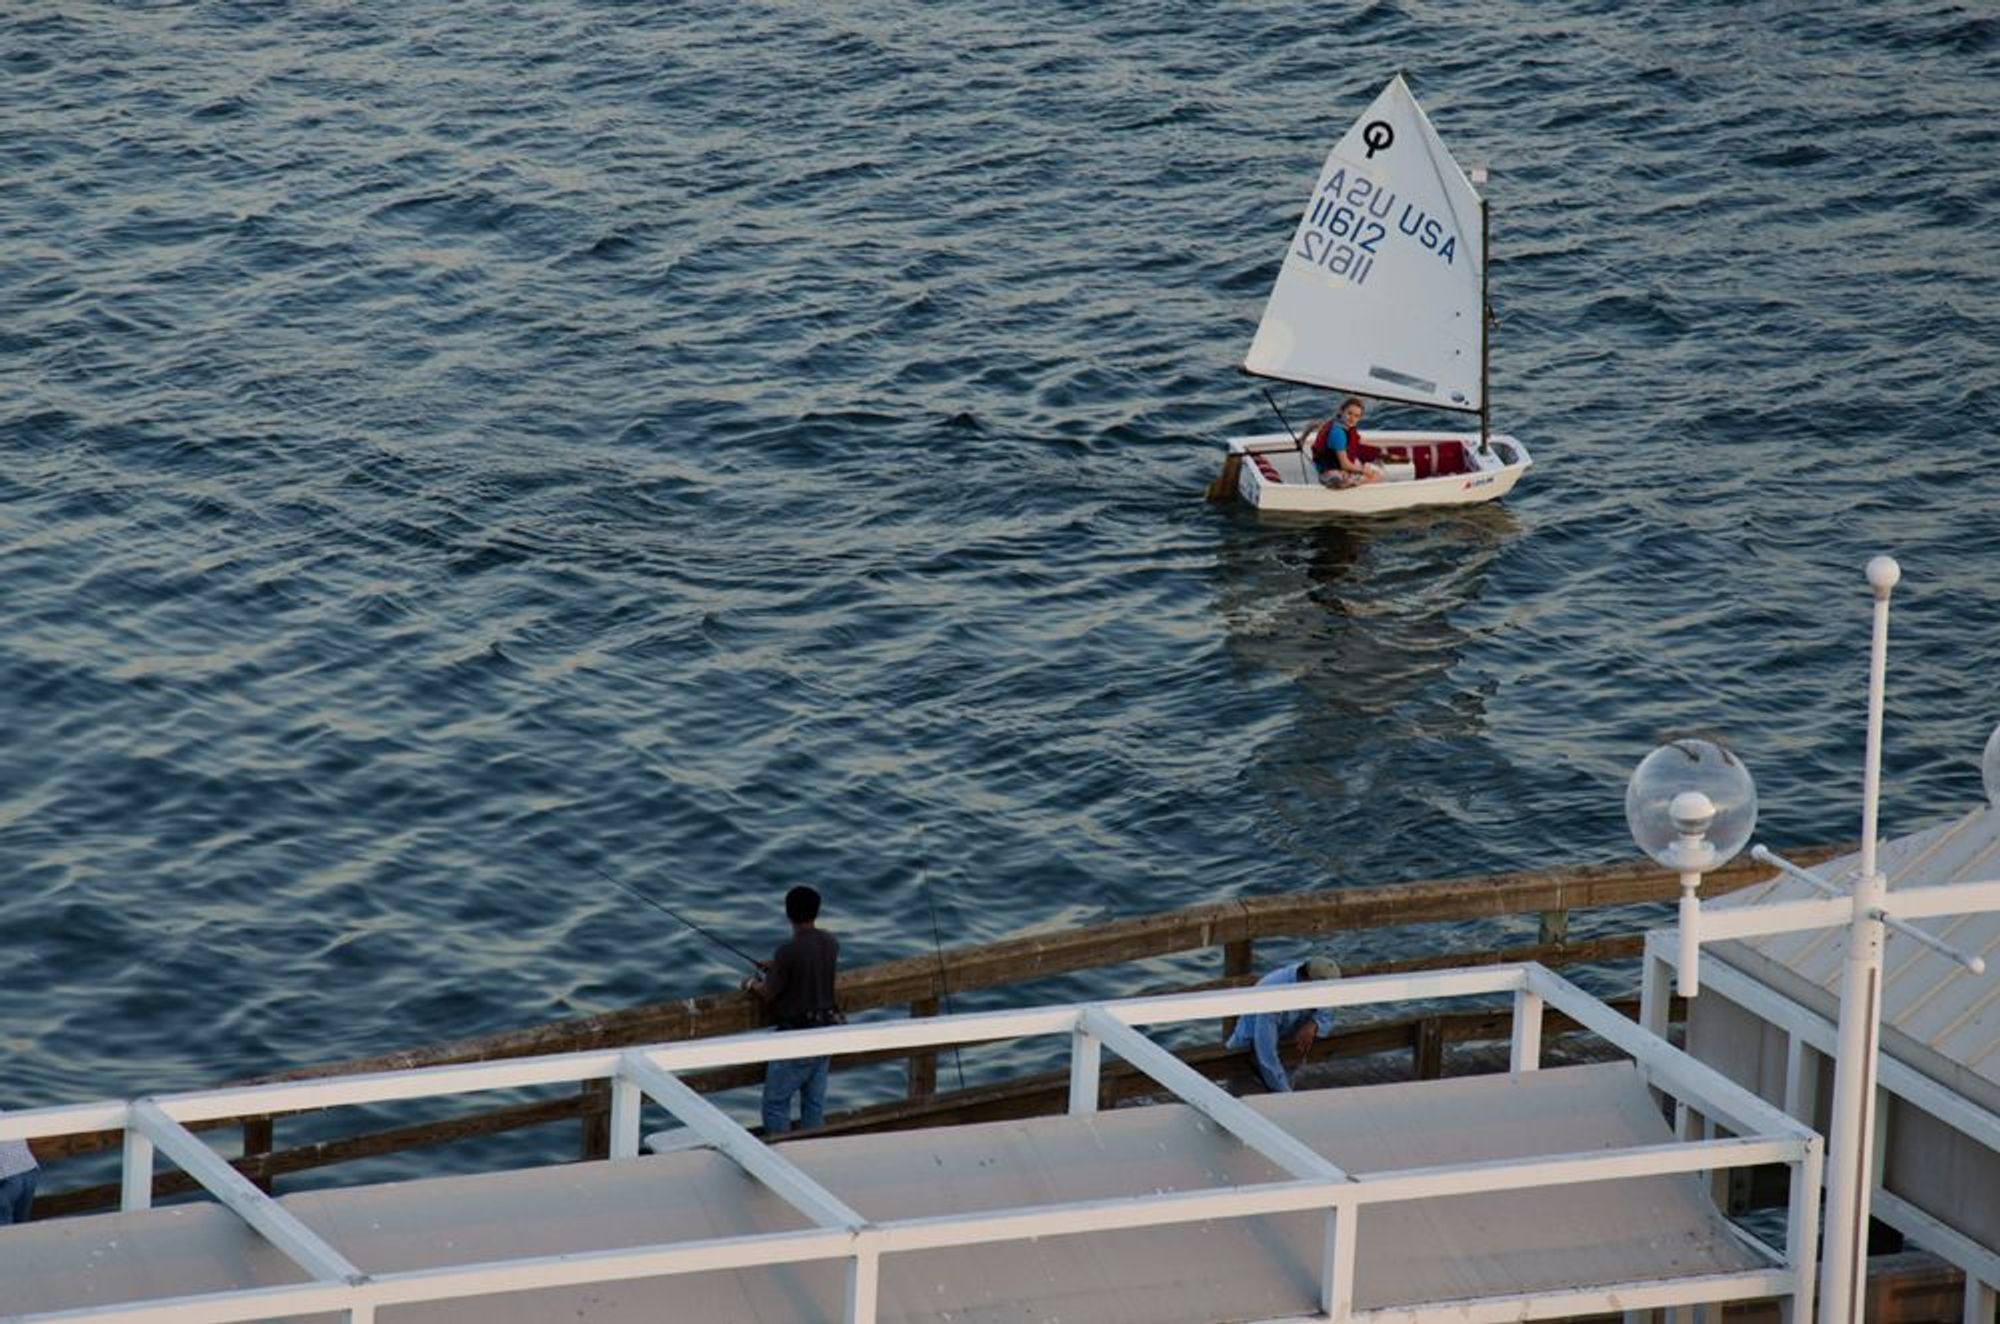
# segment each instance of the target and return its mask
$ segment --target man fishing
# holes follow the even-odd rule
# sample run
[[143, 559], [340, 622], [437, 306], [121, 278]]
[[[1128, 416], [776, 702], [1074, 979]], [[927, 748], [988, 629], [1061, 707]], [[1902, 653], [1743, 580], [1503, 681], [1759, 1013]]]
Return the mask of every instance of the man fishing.
[[[757, 995], [771, 1009], [777, 1030], [794, 1030], [836, 1024], [840, 1019], [834, 992], [839, 946], [835, 937], [815, 926], [822, 900], [817, 890], [804, 885], [792, 887], [785, 897], [785, 912], [792, 926], [792, 938], [777, 947], [769, 963], [759, 963], [759, 972], [744, 981], [742, 988]], [[791, 1099], [800, 1096], [799, 1126], [809, 1129], [822, 1125], [830, 1060], [829, 1056], [774, 1060], [767, 1063], [762, 1098], [762, 1117], [765, 1135], [772, 1138], [791, 1129]]]
[[[1286, 1042], [1296, 1049], [1302, 1067], [1315, 1041], [1332, 1033], [1333, 1021], [1331, 1010], [1306, 1008], [1292, 1011], [1250, 1014], [1241, 1018], [1225, 1044], [1232, 1049], [1251, 1049], [1259, 1077], [1271, 1092], [1290, 1092], [1292, 1082], [1279, 1054]], [[1326, 957], [1314, 957], [1277, 967], [1258, 981], [1258, 987], [1274, 987], [1305, 981], [1324, 981], [1340, 978], [1338, 963]]]

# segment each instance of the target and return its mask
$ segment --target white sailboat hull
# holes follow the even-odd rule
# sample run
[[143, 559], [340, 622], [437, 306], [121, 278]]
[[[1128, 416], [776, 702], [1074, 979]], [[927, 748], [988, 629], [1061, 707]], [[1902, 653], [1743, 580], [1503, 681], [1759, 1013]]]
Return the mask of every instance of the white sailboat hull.
[[1385, 479], [1342, 489], [1320, 485], [1312, 465], [1291, 437], [1281, 434], [1233, 438], [1228, 440], [1228, 458], [1236, 467], [1236, 494], [1260, 513], [1291, 513], [1311, 515], [1373, 515], [1422, 507], [1478, 504], [1504, 497], [1533, 463], [1525, 446], [1512, 436], [1493, 435], [1488, 451], [1481, 453], [1478, 433], [1370, 431], [1365, 438], [1370, 447], [1411, 452], [1457, 442], [1463, 471], [1416, 477], [1417, 463], [1387, 463]]

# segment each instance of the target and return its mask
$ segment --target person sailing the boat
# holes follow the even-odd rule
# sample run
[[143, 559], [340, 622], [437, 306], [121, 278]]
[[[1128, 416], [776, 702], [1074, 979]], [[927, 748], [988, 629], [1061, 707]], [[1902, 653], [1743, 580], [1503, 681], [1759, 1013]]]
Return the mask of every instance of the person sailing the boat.
[[1384, 473], [1380, 466], [1363, 462], [1360, 458], [1362, 443], [1359, 427], [1365, 407], [1359, 398], [1349, 397], [1341, 405], [1336, 416], [1312, 429], [1310, 454], [1322, 486], [1343, 488], [1382, 480]]

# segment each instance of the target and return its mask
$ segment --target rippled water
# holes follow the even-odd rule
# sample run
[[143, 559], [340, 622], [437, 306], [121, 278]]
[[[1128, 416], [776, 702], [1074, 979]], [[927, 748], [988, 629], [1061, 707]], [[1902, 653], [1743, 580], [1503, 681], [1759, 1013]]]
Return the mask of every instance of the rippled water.
[[[1663, 728], [1727, 730], [1760, 778], [1766, 837], [1785, 844], [1855, 836], [1869, 555], [1900, 556], [1885, 827], [1907, 832], [1976, 798], [1978, 749], [2000, 708], [2000, 482], [1988, 457], [2000, 431], [2000, 19], [1968, 4], [1095, 4], [833, 1], [819, 4], [14, 4], [0, 20], [0, 365], [0, 694], [0, 927], [10, 936], [0, 1104], [38, 1104], [199, 1084], [713, 988], [736, 977], [732, 959], [608, 885], [603, 868], [753, 950], [776, 940], [781, 889], [811, 880], [858, 964], [960, 942], [1234, 896], [1626, 856], [1622, 781]], [[1461, 158], [1494, 166], [1497, 422], [1532, 446], [1538, 467], [1504, 507], [1332, 527], [1266, 525], [1201, 501], [1223, 435], [1270, 424], [1238, 363], [1325, 148], [1399, 67]]]

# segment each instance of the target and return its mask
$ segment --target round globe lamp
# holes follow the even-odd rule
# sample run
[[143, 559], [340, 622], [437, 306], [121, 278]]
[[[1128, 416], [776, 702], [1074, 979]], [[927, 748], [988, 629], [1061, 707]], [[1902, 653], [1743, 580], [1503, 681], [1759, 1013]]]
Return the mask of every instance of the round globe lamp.
[[1699, 887], [1702, 874], [1723, 865], [1740, 852], [1754, 830], [1758, 808], [1754, 781], [1743, 761], [1714, 740], [1685, 737], [1664, 743], [1642, 760], [1627, 785], [1626, 806], [1628, 824], [1635, 842], [1649, 857], [1680, 876], [1678, 989], [1683, 997], [1698, 994], [1699, 920]]

